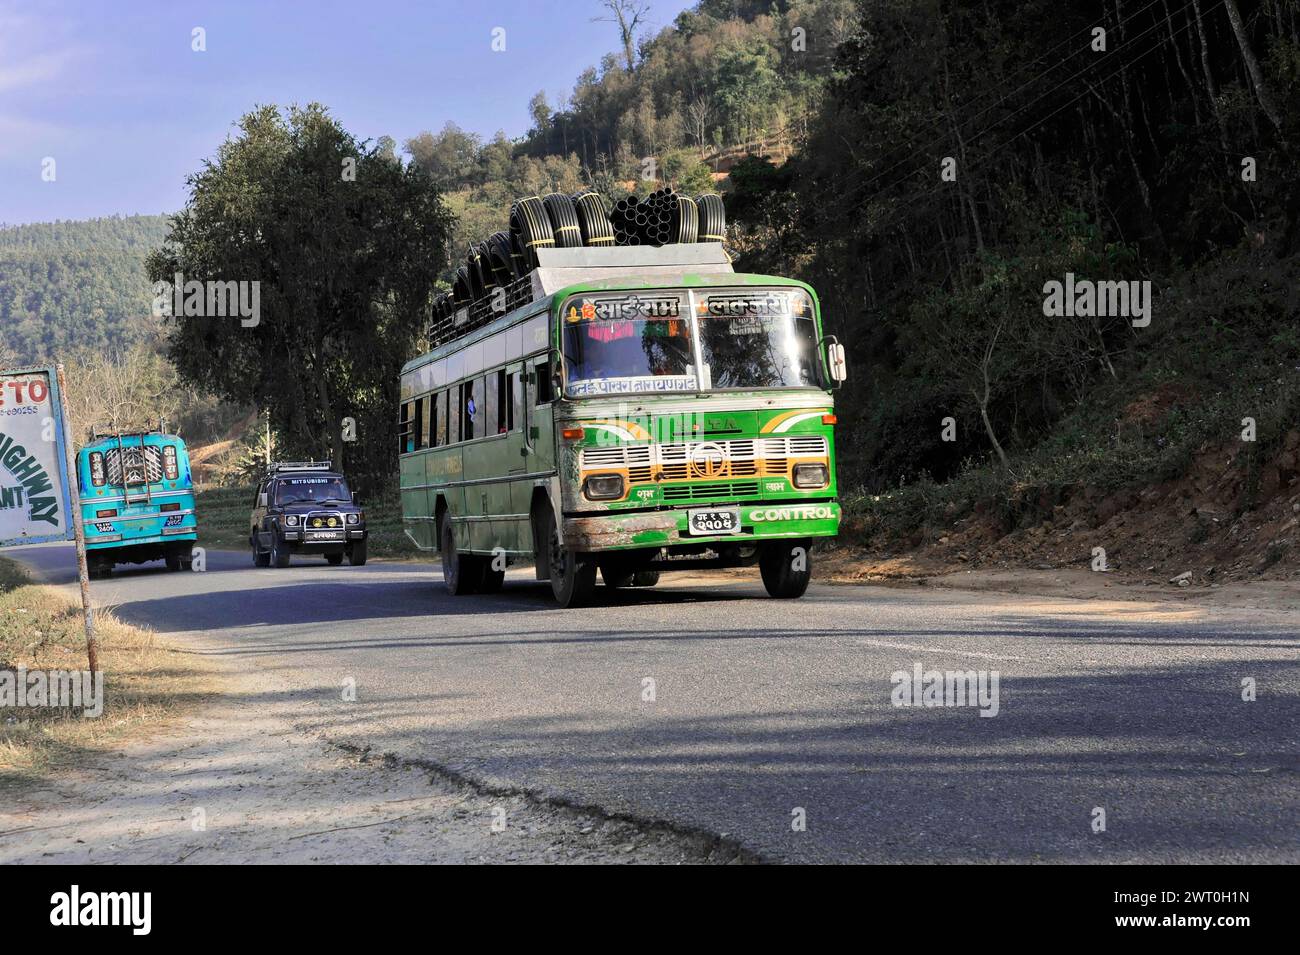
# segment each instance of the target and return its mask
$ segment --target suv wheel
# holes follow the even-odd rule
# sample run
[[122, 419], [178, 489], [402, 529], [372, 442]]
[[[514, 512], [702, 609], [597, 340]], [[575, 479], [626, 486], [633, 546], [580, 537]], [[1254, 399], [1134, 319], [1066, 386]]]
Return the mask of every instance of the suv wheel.
[[350, 546], [347, 553], [350, 566], [364, 566], [367, 560], [367, 541], [364, 539], [353, 542]]
[[272, 539], [272, 544], [269, 556], [269, 560], [272, 565], [277, 568], [287, 568], [290, 563], [290, 552], [286, 547], [278, 533], [274, 533]]
[[256, 533], [250, 539], [250, 545], [252, 553], [252, 558], [254, 566], [260, 568], [265, 568], [270, 566], [270, 554], [262, 552], [258, 546]]
[[344, 557], [344, 553], [329, 553], [325, 555], [327, 562], [330, 566], [339, 566], [342, 564]]

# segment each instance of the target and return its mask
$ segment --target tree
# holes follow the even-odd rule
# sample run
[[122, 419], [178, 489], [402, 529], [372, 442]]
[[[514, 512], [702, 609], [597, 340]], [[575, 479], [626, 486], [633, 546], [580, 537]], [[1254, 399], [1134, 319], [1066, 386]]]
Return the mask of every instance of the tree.
[[479, 136], [461, 129], [456, 123], [448, 122], [439, 133], [435, 134], [425, 131], [407, 140], [404, 147], [414, 163], [445, 189], [459, 188], [475, 181], [477, 160], [482, 143]]
[[436, 182], [414, 164], [405, 166], [342, 129], [320, 104], [300, 108], [261, 107], [240, 119], [238, 136], [228, 140], [189, 182], [187, 207], [175, 218], [165, 244], [149, 256], [148, 271], [154, 281], [170, 282], [180, 272], [184, 280], [260, 282], [260, 316], [254, 326], [224, 316], [174, 317], [169, 320], [168, 355], [184, 379], [235, 402], [267, 408], [285, 454], [343, 459], [342, 419], [355, 419], [357, 442], [345, 448], [351, 473], [361, 488], [373, 490], [390, 482], [395, 471], [396, 423], [400, 372], [425, 324], [437, 264], [444, 260], [450, 218]]
[[633, 72], [635, 65], [635, 43], [636, 29], [644, 20], [650, 9], [649, 4], [638, 0], [602, 0], [602, 5], [611, 15], [593, 18], [593, 22], [614, 22], [618, 25], [625, 58], [627, 73]]

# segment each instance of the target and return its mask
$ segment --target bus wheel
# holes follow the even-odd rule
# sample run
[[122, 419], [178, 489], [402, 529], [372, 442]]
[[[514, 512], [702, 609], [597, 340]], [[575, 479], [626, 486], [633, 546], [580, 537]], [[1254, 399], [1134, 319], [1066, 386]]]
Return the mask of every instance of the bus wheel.
[[91, 558], [88, 562], [88, 577], [91, 579], [105, 579], [111, 577], [112, 563], [103, 559]]
[[562, 547], [552, 510], [546, 509], [543, 519], [549, 551], [550, 580], [554, 597], [561, 607], [565, 608], [582, 606], [590, 600], [595, 587], [597, 568], [597, 562], [591, 555], [579, 553]]
[[356, 541], [351, 544], [347, 554], [350, 566], [364, 566], [367, 560], [367, 542], [365, 539]]
[[272, 565], [277, 568], [287, 568], [290, 563], [290, 552], [281, 540], [277, 533], [272, 536], [272, 544], [269, 557]]
[[270, 566], [270, 557], [269, 553], [263, 553], [259, 548], [255, 536], [250, 539], [253, 563], [256, 568], [265, 568]]
[[503, 585], [505, 574], [504, 570], [494, 570], [487, 564], [485, 564], [480, 588], [481, 592], [486, 594], [499, 592]]
[[165, 563], [168, 571], [172, 572], [187, 571], [191, 570], [193, 565], [192, 549], [188, 544], [170, 547], [165, 556]]
[[811, 575], [807, 541], [795, 541], [765, 544], [760, 557], [760, 569], [763, 582], [770, 596], [775, 598], [788, 599], [801, 597], [807, 589]]
[[621, 569], [618, 564], [600, 564], [601, 579], [606, 587], [612, 589], [619, 589], [634, 586], [635, 572]]
[[636, 587], [654, 587], [659, 583], [660, 577], [660, 572], [653, 570], [642, 570], [635, 573], [632, 579], [631, 586]]
[[458, 596], [474, 593], [483, 579], [482, 567], [477, 558], [471, 555], [460, 555], [457, 549], [450, 520], [444, 520], [441, 537], [441, 558], [444, 582], [449, 593]]

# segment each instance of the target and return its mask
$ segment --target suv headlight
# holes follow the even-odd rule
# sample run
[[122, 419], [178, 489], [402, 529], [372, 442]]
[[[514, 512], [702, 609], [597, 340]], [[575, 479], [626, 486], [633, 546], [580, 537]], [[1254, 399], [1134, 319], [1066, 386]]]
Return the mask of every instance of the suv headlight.
[[285, 515], [284, 519], [286, 526], [297, 526], [299, 522], [299, 517], [296, 515], [289, 514], [291, 515]]
[[589, 477], [585, 480], [584, 487], [585, 496], [591, 500], [608, 500], [621, 498], [624, 494], [624, 479], [621, 475], [612, 474], [608, 475], [597, 475]]
[[346, 516], [347, 523], [351, 525], [360, 524], [360, 513], [348, 513]]
[[797, 464], [793, 472], [793, 483], [796, 488], [818, 488], [828, 486], [828, 467], [824, 464]]

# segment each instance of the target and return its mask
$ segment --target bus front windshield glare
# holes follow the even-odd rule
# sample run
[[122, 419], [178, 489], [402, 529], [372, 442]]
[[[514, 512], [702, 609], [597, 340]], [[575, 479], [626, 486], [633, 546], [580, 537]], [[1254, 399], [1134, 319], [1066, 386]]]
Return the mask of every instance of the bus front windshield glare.
[[[816, 387], [821, 384], [812, 301], [804, 291], [731, 289], [696, 292], [694, 321], [689, 317], [690, 301], [685, 293], [646, 292], [574, 297], [563, 307], [563, 338], [568, 394], [573, 397], [618, 394], [780, 387]], [[694, 337], [698, 334], [703, 376], [697, 372]]]

